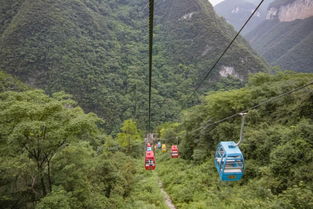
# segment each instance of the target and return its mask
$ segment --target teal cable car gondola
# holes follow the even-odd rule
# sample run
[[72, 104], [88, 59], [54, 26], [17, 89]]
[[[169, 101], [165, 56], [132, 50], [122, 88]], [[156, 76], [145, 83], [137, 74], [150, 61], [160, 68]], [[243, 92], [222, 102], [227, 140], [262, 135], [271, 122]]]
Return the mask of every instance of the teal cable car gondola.
[[217, 147], [217, 150], [215, 156], [215, 165], [218, 172], [221, 180], [224, 181], [236, 181], [241, 179], [244, 173], [244, 158], [239, 148], [234, 141], [228, 141], [226, 142], [220, 142]]
[[243, 139], [243, 131], [246, 113], [241, 113], [242, 119], [240, 134], [240, 139], [238, 143], [236, 143], [233, 141], [224, 141], [219, 143], [216, 150], [214, 161], [215, 166], [218, 172], [219, 176], [222, 181], [235, 181], [239, 180], [243, 177], [244, 173], [244, 158], [239, 146]]
[[162, 146], [160, 140], [157, 144], [158, 149], [161, 149]]

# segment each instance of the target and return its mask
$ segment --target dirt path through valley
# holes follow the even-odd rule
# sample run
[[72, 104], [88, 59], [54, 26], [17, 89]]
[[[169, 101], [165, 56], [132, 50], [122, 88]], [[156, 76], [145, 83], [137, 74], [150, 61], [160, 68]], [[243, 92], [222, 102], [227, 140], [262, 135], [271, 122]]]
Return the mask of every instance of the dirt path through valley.
[[176, 209], [176, 208], [172, 201], [170, 197], [166, 192], [163, 187], [163, 185], [160, 179], [159, 178], [158, 176], [158, 182], [161, 192], [163, 195], [165, 202], [169, 209]]

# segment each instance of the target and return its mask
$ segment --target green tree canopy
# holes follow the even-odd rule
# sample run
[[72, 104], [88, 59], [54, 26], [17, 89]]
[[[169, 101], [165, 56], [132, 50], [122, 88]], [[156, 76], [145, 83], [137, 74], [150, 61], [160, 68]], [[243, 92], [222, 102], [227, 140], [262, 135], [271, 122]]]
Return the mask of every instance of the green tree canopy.
[[7, 162], [7, 166], [2, 167], [3, 171], [2, 180], [10, 185], [9, 179], [14, 178], [19, 185], [19, 189], [14, 189], [11, 192], [31, 191], [35, 199], [42, 197], [52, 190], [53, 179], [51, 175], [53, 160], [56, 154], [71, 143], [77, 141], [81, 140], [90, 141], [102, 132], [97, 128], [97, 124], [103, 121], [91, 113], [86, 115], [78, 106], [73, 106], [74, 102], [69, 99], [65, 100], [55, 99], [44, 94], [43, 91], [35, 90], [34, 91], [18, 92], [5, 92], [0, 94], [0, 108], [1, 152], [0, 157]]
[[132, 121], [134, 120], [129, 119], [124, 121], [120, 130], [122, 131], [116, 135], [118, 136], [116, 138], [121, 147], [126, 148], [129, 153], [131, 150], [132, 145], [133, 145], [136, 143], [140, 142], [140, 140], [143, 140], [139, 130], [138, 130], [136, 122]]

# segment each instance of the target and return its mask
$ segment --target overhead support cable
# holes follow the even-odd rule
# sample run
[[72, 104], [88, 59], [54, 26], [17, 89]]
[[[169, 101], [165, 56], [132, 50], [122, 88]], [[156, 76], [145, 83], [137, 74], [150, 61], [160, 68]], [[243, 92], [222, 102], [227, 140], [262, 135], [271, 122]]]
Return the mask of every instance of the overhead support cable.
[[150, 134], [151, 132], [151, 105], [152, 87], [152, 64], [153, 40], [153, 36], [154, 18], [154, 0], [149, 0], [149, 97], [148, 106], [149, 104], [148, 111], [148, 130]]

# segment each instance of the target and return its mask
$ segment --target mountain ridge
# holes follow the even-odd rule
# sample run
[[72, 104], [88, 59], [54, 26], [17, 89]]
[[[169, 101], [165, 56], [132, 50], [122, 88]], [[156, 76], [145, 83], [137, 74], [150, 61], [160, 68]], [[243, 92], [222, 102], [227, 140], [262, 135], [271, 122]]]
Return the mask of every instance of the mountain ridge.
[[[147, 29], [148, 9], [147, 4], [141, 0], [133, 1], [129, 0], [99, 1], [75, 0], [37, 1], [21, 0], [16, 5], [7, 0], [2, 0], [1, 10], [12, 7], [12, 13], [0, 37], [0, 68], [24, 81], [32, 86], [45, 89], [49, 95], [60, 90], [73, 95], [86, 112], [94, 112], [106, 120], [106, 129], [110, 131], [116, 130], [122, 121], [135, 115], [141, 129], [145, 126], [147, 106], [147, 57], [148, 33]], [[191, 102], [185, 100], [196, 84], [231, 39], [235, 33], [223, 20], [216, 16], [210, 4], [206, 0], [179, 1], [164, 1], [156, 3], [153, 90], [154, 94], [153, 107], [155, 111], [152, 116], [155, 125], [165, 121], [177, 119], [183, 104]], [[216, 69], [211, 80], [201, 89], [202, 93], [213, 87], [212, 81], [220, 80], [233, 75], [237, 80], [246, 78], [249, 72], [268, 71], [268, 65], [254, 53], [246, 41], [239, 38]], [[218, 72], [226, 67], [233, 67], [235, 73], [222, 77]], [[200, 11], [200, 13], [192, 15], [190, 19], [178, 19], [193, 11], [190, 9]], [[5, 23], [6, 14], [0, 21]]]

